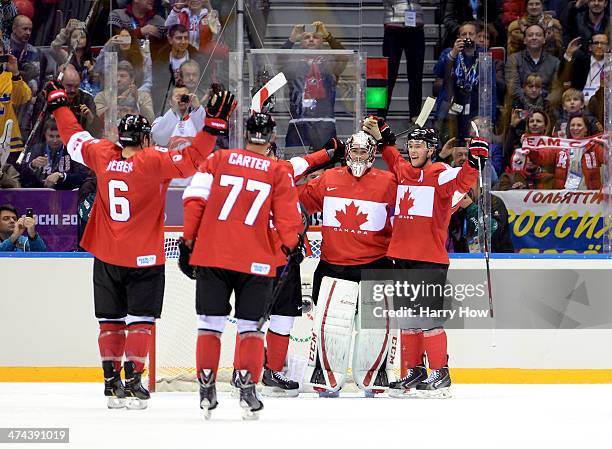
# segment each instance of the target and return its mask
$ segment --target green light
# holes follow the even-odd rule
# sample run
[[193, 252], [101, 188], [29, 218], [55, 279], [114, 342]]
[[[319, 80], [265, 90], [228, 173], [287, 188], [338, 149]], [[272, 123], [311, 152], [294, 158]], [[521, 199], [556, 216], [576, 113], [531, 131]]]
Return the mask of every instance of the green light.
[[387, 87], [366, 87], [366, 108], [371, 109], [383, 109], [387, 107]]

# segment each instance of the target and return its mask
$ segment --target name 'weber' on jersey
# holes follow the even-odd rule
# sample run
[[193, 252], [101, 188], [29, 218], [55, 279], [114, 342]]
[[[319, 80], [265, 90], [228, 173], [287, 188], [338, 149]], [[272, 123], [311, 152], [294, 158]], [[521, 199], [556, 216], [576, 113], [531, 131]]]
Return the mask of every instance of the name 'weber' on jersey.
[[270, 232], [270, 215], [282, 244], [291, 249], [297, 244], [297, 234], [301, 231], [302, 223], [297, 194], [292, 175], [288, 168], [264, 156], [247, 150], [233, 149], [214, 152], [201, 167], [184, 193], [184, 239], [196, 241], [190, 261], [192, 265], [221, 268], [263, 276], [274, 276], [276, 267], [274, 242]]

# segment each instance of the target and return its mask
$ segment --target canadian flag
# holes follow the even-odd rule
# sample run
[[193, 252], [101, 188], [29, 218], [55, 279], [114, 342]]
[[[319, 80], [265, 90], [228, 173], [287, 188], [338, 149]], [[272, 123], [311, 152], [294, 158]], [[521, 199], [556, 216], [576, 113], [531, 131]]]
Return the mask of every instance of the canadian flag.
[[398, 185], [395, 207], [395, 216], [406, 216], [410, 215], [415, 216], [432, 217], [435, 192], [435, 188], [432, 186], [414, 186]]
[[385, 226], [388, 215], [386, 203], [382, 203], [371, 201], [359, 200], [348, 198], [325, 196], [323, 204], [323, 226], [342, 228], [355, 229], [374, 232], [382, 230]]

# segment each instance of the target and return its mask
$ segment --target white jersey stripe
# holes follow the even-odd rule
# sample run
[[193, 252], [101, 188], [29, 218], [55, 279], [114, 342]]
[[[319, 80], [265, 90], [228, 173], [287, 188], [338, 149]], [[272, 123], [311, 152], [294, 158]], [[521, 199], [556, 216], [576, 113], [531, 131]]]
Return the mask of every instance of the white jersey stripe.
[[82, 148], [83, 144], [94, 139], [89, 132], [85, 131], [81, 131], [76, 133], [71, 136], [69, 140], [67, 145], [67, 149], [70, 155], [71, 159], [81, 164], [86, 165], [83, 158], [82, 152]]
[[213, 176], [209, 173], [205, 173], [199, 172], [194, 175], [191, 181], [190, 185], [185, 189], [182, 199], [184, 200], [188, 198], [203, 198], [204, 200], [208, 200], [210, 194], [213, 181]]
[[438, 185], [442, 186], [443, 185], [455, 179], [461, 169], [461, 167], [458, 167], [454, 168], [449, 168], [440, 173], [438, 177]]

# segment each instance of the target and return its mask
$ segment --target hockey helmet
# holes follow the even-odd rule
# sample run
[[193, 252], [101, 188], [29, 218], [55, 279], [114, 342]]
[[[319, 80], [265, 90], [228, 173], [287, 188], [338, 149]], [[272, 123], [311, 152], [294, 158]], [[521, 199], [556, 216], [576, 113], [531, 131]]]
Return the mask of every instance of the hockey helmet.
[[[346, 162], [354, 176], [361, 177], [374, 163], [376, 149], [377, 147], [376, 142], [372, 136], [363, 131], [359, 131], [348, 138], [346, 142]], [[358, 155], [353, 152], [357, 149], [364, 149], [368, 152], [364, 155]]]
[[406, 148], [407, 150], [408, 142], [412, 140], [425, 142], [428, 148], [433, 148], [434, 150], [437, 148], [439, 140], [438, 139], [437, 131], [433, 128], [429, 128], [415, 127], [408, 135], [406, 141]]
[[272, 139], [274, 135], [276, 124], [274, 120], [270, 114], [253, 112], [247, 120], [246, 125], [247, 142], [260, 145], [269, 143]]
[[137, 146], [142, 145], [145, 137], [150, 137], [151, 131], [151, 126], [148, 120], [144, 116], [135, 114], [126, 114], [121, 120], [118, 127], [118, 131], [119, 141], [122, 146]]

